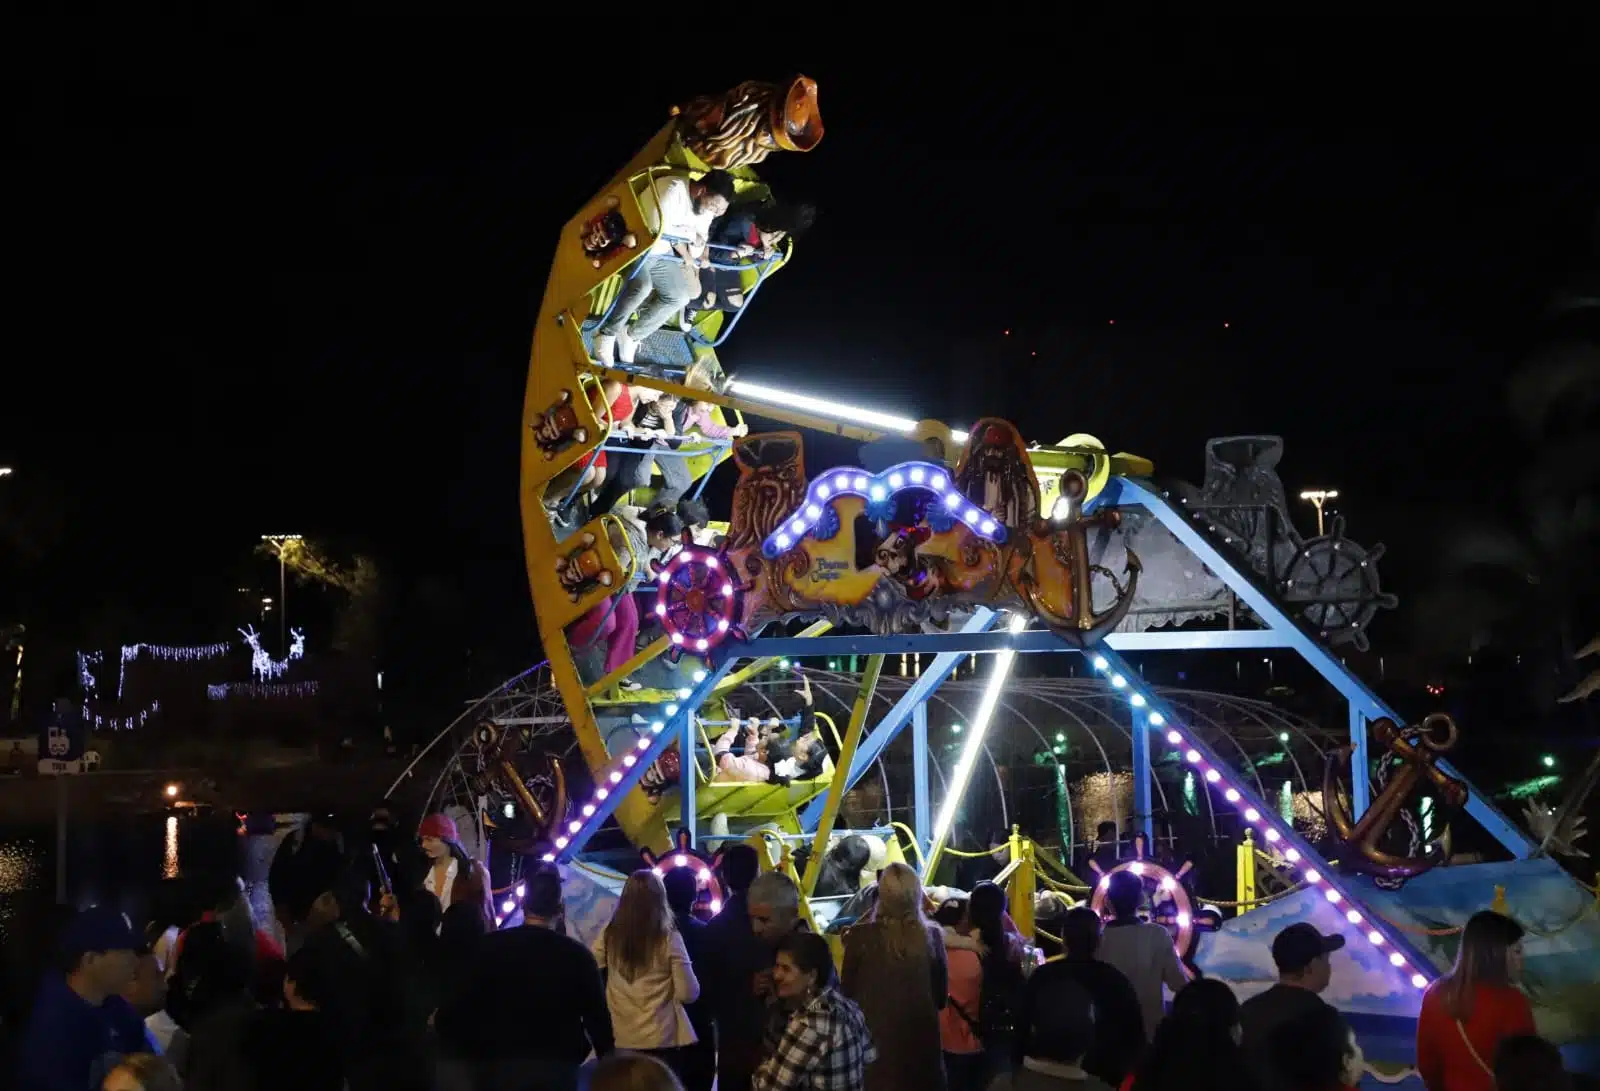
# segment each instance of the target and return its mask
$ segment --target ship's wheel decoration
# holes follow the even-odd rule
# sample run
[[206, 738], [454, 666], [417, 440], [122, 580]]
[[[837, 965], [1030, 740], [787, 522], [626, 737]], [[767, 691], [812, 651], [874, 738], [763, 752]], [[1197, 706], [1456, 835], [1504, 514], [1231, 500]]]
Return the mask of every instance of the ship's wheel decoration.
[[749, 589], [724, 551], [698, 545], [686, 529], [681, 549], [658, 570], [658, 598], [655, 611], [671, 641], [668, 657], [675, 663], [686, 652], [703, 656], [731, 636], [740, 640], [746, 639], [742, 628], [743, 594]]
[[723, 905], [723, 890], [716, 875], [716, 868], [720, 861], [720, 854], [709, 858], [693, 848], [688, 830], [680, 828], [675, 836], [675, 847], [671, 852], [659, 857], [647, 849], [641, 850], [641, 856], [658, 876], [664, 876], [668, 871], [679, 868], [694, 869], [697, 880], [697, 892], [694, 915], [703, 921], [720, 913]]
[[1090, 904], [1091, 909], [1105, 917], [1109, 914], [1107, 899], [1111, 876], [1123, 871], [1129, 871], [1141, 879], [1144, 890], [1141, 917], [1166, 929], [1172, 937], [1176, 952], [1182, 961], [1191, 958], [1198, 944], [1200, 933], [1217, 931], [1222, 917], [1215, 908], [1207, 906], [1196, 909], [1189, 893], [1181, 880], [1165, 866], [1150, 859], [1129, 859], [1121, 862], [1106, 872], [1096, 885]]

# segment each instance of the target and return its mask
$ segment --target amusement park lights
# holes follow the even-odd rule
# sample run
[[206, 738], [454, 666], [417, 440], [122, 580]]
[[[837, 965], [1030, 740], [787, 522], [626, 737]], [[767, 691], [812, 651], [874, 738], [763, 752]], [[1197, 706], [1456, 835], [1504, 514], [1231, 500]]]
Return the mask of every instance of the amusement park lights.
[[1339, 880], [1308, 865], [1316, 859], [1314, 851], [1300, 838], [1289, 821], [1281, 818], [1240, 780], [1213, 754], [1206, 743], [1181, 725], [1175, 724], [1156, 707], [1162, 702], [1153, 693], [1141, 692], [1122, 666], [1103, 653], [1092, 656], [1092, 665], [1116, 690], [1129, 690], [1130, 705], [1142, 712], [1147, 727], [1163, 731], [1165, 742], [1181, 752], [1185, 762], [1199, 771], [1210, 784], [1216, 785], [1245, 821], [1260, 832], [1267, 841], [1282, 846], [1282, 855], [1304, 885], [1320, 891], [1329, 903], [1341, 909], [1353, 933], [1388, 954], [1389, 964], [1402, 972], [1416, 989], [1424, 989], [1436, 975], [1428, 962], [1400, 933], [1375, 916], [1369, 918], [1353, 906], [1356, 900]]
[[1007, 529], [985, 509], [968, 501], [954, 485], [946, 468], [935, 463], [903, 462], [874, 475], [856, 468], [842, 468], [828, 471], [811, 484], [801, 506], [785, 518], [763, 544], [763, 553], [773, 559], [794, 546], [795, 542], [819, 527], [839, 525], [829, 506], [835, 499], [849, 494], [868, 500], [867, 515], [881, 522], [889, 521], [894, 498], [906, 490], [927, 491], [942, 500], [929, 511], [929, 524], [937, 533], [962, 521], [977, 535], [998, 543], [1006, 541]]
[[[866, 425], [910, 436], [916, 432], [919, 422], [910, 419], [844, 404], [833, 400], [820, 398], [741, 380], [733, 380], [728, 387], [729, 394], [754, 401], [816, 414], [835, 420]], [[957, 444], [964, 444], [969, 437], [966, 431], [951, 430], [951, 437]]]
[[[924, 882], [930, 879], [941, 855], [957, 810], [968, 785], [992, 717], [1016, 655], [1012, 648], [997, 653], [994, 668], [980, 704], [971, 722], [971, 732], [966, 736], [960, 758], [948, 784], [946, 793], [932, 831], [932, 841], [924, 867]], [[1012, 634], [1020, 633], [1026, 628], [1028, 616], [1020, 613], [1012, 616], [1008, 628]]]
[[699, 706], [717, 683], [732, 667], [733, 660], [729, 659], [709, 672], [698, 672], [700, 677], [683, 706], [673, 701], [662, 708], [665, 718], [653, 721], [638, 737], [637, 745], [621, 752], [620, 760], [614, 757], [612, 764], [596, 773], [596, 787], [591, 798], [579, 808], [580, 817], [571, 819], [557, 834], [554, 840], [554, 851], [546, 852], [541, 859], [547, 863], [569, 859], [579, 851], [588, 838], [612, 812], [624, 793], [633, 788], [653, 761], [684, 732], [685, 722]]

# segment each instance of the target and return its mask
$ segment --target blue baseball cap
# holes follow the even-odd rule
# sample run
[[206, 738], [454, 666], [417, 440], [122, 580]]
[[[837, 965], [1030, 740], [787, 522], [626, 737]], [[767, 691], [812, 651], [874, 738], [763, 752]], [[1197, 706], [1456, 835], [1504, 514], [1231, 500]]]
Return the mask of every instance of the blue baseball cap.
[[124, 950], [138, 951], [142, 944], [124, 914], [111, 908], [94, 906], [80, 911], [66, 924], [61, 937], [62, 953], [71, 958], [87, 953], [99, 953]]

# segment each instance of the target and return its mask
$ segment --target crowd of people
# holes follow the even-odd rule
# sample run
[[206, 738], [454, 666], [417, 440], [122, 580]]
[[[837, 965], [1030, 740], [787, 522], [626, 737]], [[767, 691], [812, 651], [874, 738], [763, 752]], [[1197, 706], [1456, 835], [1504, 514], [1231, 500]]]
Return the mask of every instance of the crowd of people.
[[[1343, 1016], [1321, 999], [1343, 940], [1301, 922], [1282, 929], [1271, 946], [1279, 981], [1241, 1004], [1231, 988], [1180, 963], [1164, 930], [1137, 918], [1138, 893], [1126, 872], [1111, 877], [1112, 919], [1081, 906], [1062, 923], [1063, 956], [1040, 965], [1010, 919], [1003, 890], [989, 881], [933, 907], [913, 868], [894, 862], [879, 870], [864, 913], [845, 929], [839, 965], [826, 938], [809, 931], [798, 886], [784, 871], [763, 871], [756, 849], [733, 843], [719, 855], [724, 904], [710, 917], [695, 869], [640, 869], [626, 878], [612, 918], [590, 946], [567, 934], [561, 873], [551, 866], [526, 877], [520, 926], [495, 929], [484, 868], [463, 850], [453, 822], [439, 814], [423, 820], [416, 841], [378, 840], [351, 851], [326, 821], [286, 838], [271, 866], [272, 921], [257, 921], [233, 877], [199, 882], [186, 911], [137, 933], [120, 912], [90, 907], [69, 919], [6, 1068], [17, 1091], [264, 1091], [280, 1089], [696, 1091], [1330, 1091], [1350, 1090], [1363, 1078], [1363, 1054]], [[1535, 1035], [1529, 1003], [1519, 988], [1522, 931], [1510, 918], [1484, 911], [1467, 922], [1454, 968], [1426, 991], [1417, 1027], [1416, 1066], [1429, 1091], [1563, 1091], [1573, 1085], [1552, 1045]]]

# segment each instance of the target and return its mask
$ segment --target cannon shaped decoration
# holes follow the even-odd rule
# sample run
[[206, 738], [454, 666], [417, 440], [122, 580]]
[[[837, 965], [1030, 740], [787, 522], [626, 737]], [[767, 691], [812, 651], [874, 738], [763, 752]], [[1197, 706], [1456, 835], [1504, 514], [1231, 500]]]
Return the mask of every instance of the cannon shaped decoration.
[[[1253, 435], [1214, 438], [1207, 443], [1205, 480], [1200, 487], [1181, 481], [1165, 485], [1169, 496], [1184, 510], [1206, 516], [1206, 527], [1225, 549], [1235, 550], [1280, 602], [1331, 646], [1347, 644], [1366, 650], [1366, 630], [1380, 609], [1393, 609], [1398, 599], [1380, 588], [1377, 565], [1385, 550], [1381, 543], [1368, 549], [1345, 537], [1344, 519], [1334, 515], [1325, 534], [1306, 539], [1293, 525], [1286, 494], [1276, 468], [1284, 450], [1281, 436]], [[1236, 605], [1226, 584], [1209, 571], [1152, 516], [1142, 512], [1127, 513], [1120, 527], [1102, 526], [1090, 537], [1092, 563], [1116, 569], [1123, 550], [1136, 551], [1142, 562], [1141, 590], [1123, 627], [1141, 629], [1226, 614]]]

